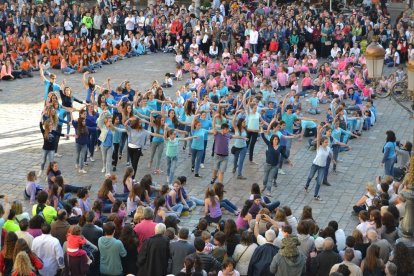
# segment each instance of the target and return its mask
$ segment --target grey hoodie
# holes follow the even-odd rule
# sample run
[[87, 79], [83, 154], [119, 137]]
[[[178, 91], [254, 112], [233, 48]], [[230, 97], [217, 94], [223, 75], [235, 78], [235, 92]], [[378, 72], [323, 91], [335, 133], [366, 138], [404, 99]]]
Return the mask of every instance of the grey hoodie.
[[270, 272], [276, 275], [277, 276], [297, 276], [304, 275], [306, 271], [305, 258], [301, 252], [298, 256], [290, 257], [285, 257], [279, 254], [275, 255], [271, 263], [269, 268]]

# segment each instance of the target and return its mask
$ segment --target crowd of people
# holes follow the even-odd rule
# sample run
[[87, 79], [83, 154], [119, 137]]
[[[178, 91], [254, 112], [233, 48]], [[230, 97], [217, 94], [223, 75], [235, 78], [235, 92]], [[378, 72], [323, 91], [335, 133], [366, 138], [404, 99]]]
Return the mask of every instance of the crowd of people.
[[[336, 173], [339, 153], [351, 149], [349, 143], [374, 127], [378, 119], [374, 94], [388, 89], [405, 75], [402, 64], [413, 57], [413, 31], [409, 23], [411, 12], [407, 9], [393, 27], [383, 1], [354, 10], [349, 16], [325, 10], [319, 11], [305, 3], [287, 5], [259, 3], [230, 2], [214, 0], [210, 9], [199, 13], [193, 5], [180, 7], [170, 1], [138, 11], [130, 1], [102, 0], [94, 8], [58, 1], [38, 5], [21, 2], [5, 2], [0, 8], [0, 56], [2, 81], [32, 76], [37, 70], [44, 85], [44, 106], [39, 121], [43, 142], [40, 170], [28, 172], [24, 195], [32, 207], [30, 214], [23, 212], [21, 202], [9, 203], [7, 197], [0, 211], [0, 224], [4, 231], [0, 256], [0, 272], [5, 275], [250, 275], [414, 275], [414, 267], [406, 245], [398, 240], [398, 227], [405, 211], [405, 199], [401, 194], [408, 184], [403, 179], [410, 162], [412, 143], [398, 141], [393, 131], [387, 131], [383, 154], [384, 177], [367, 184], [367, 191], [352, 208], [360, 223], [347, 236], [334, 219], [324, 228], [312, 217], [312, 207], [304, 206], [300, 219], [293, 217], [291, 208], [272, 198], [272, 188], [278, 185], [277, 179], [285, 163], [291, 164], [291, 145], [306, 138], [310, 149], [317, 151], [303, 189], [306, 193], [312, 190], [310, 183], [317, 173], [314, 201], [322, 201], [319, 191], [322, 185], [330, 186], [329, 173]], [[166, 73], [163, 82], [154, 81], [149, 88], [134, 90], [128, 80], [114, 87], [109, 78], [100, 86], [91, 74], [112, 63], [146, 54], [153, 54], [154, 61], [162, 53], [175, 55], [176, 71]], [[95, 196], [90, 188], [66, 184], [56, 158], [63, 157], [59, 148], [60, 137], [75, 138], [75, 167], [80, 175], [87, 174], [88, 162], [102, 162], [102, 184]], [[243, 183], [248, 181], [244, 173], [246, 163], [258, 169], [256, 143], [266, 144], [263, 183], [253, 183], [242, 207], [225, 198], [224, 178], [229, 162], [237, 180]], [[386, 65], [398, 69], [388, 77], [384, 77], [374, 89], [369, 79], [364, 53], [367, 44], [376, 39], [386, 48]], [[202, 199], [186, 190], [187, 179], [198, 180], [209, 168], [212, 172], [210, 185]], [[85, 92], [82, 99], [74, 97], [72, 89], [64, 81], [58, 84], [61, 74], [71, 74], [80, 72]], [[180, 217], [189, 215], [200, 205], [204, 214], [194, 230], [180, 225]], [[175, 172], [179, 159], [187, 155], [191, 158], [191, 176], [177, 176]], [[150, 157], [149, 164], [139, 164], [148, 144]], [[151, 175], [165, 175], [165, 183], [155, 185]], [[120, 182], [117, 176], [120, 162], [127, 163]], [[223, 211], [233, 215], [235, 219], [223, 219]], [[211, 168], [205, 160], [211, 154], [214, 162]], [[40, 185], [39, 178], [46, 175], [47, 185]], [[64, 167], [64, 173], [71, 173], [71, 168]], [[151, 173], [142, 174], [148, 167]]]

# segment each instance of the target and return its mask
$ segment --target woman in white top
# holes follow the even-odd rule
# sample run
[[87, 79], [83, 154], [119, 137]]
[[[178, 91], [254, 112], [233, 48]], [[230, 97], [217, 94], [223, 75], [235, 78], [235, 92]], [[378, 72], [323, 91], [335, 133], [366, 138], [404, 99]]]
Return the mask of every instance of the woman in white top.
[[321, 137], [321, 133], [327, 125], [326, 123], [324, 126], [318, 126], [317, 137], [316, 146], [317, 144], [317, 153], [310, 170], [308, 178], [305, 187], [305, 192], [308, 192], [309, 185], [316, 172], [318, 173], [316, 181], [317, 181], [315, 189], [314, 199], [320, 201], [321, 199], [319, 195], [319, 191], [324, 175], [325, 168], [327, 163], [327, 158], [330, 156], [333, 163], [336, 164], [335, 160], [333, 159], [332, 152], [329, 146], [328, 147], [329, 142], [327, 137]]
[[250, 41], [251, 51], [256, 54], [257, 53], [257, 49], [259, 34], [255, 27], [253, 28], [250, 33]]
[[218, 53], [218, 48], [215, 41], [213, 41], [211, 46], [209, 48], [209, 54], [211, 58], [213, 58], [217, 57]]
[[241, 274], [239, 275], [247, 275], [250, 260], [255, 250], [258, 246], [256, 243], [253, 243], [253, 235], [252, 233], [248, 231], [244, 231], [241, 236], [241, 240], [240, 244], [237, 245], [233, 254], [233, 258], [237, 264], [236, 265], [235, 269]]
[[246, 123], [247, 121], [247, 146], [249, 150], [249, 160], [252, 164], [256, 164], [257, 166], [257, 163], [253, 161], [253, 157], [254, 149], [260, 130], [260, 125], [261, 117], [259, 111], [258, 113], [258, 108], [257, 103], [252, 103], [253, 97], [250, 97], [248, 104], [245, 99], [247, 92], [244, 97], [244, 103], [245, 109], [247, 112]]

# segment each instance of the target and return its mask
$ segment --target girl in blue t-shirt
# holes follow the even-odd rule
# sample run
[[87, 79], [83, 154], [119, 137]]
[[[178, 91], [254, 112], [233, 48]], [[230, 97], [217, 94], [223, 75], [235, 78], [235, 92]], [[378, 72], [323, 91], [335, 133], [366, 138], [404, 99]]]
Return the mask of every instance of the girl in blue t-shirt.
[[390, 130], [389, 129], [386, 133], [386, 142], [383, 148], [383, 156], [381, 164], [384, 168], [384, 173], [385, 175], [394, 176], [394, 165], [396, 161], [396, 149], [395, 151], [396, 145], [396, 137], [394, 132]]

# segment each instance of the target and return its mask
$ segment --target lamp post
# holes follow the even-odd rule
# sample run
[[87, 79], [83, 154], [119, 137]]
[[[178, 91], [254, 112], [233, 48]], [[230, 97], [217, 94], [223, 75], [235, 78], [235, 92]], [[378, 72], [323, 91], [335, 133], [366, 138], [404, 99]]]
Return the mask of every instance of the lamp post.
[[374, 80], [374, 81], [382, 76], [384, 61], [385, 55], [385, 51], [384, 49], [378, 42], [373, 40], [368, 46], [365, 51], [364, 55], [366, 59], [366, 63], [368, 71], [368, 76], [369, 78]]
[[408, 91], [409, 91], [412, 102], [411, 108], [414, 110], [414, 60], [409, 60], [408, 64], [407, 65], [407, 69], [408, 87]]
[[404, 197], [406, 202], [405, 209], [404, 217], [400, 225], [400, 234], [401, 238], [396, 241], [397, 243], [402, 242], [409, 248], [411, 258], [414, 259], [414, 156], [412, 156], [410, 161], [410, 165], [402, 183], [406, 185], [404, 190], [400, 193]]

